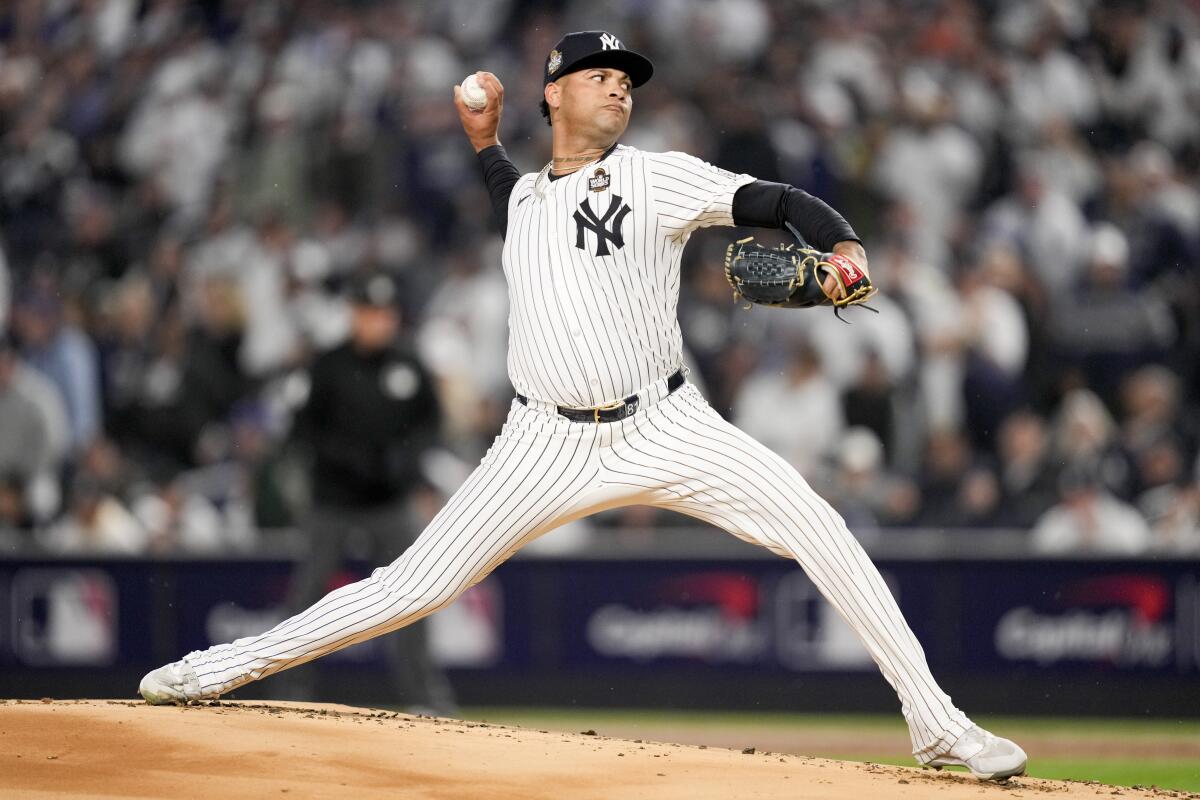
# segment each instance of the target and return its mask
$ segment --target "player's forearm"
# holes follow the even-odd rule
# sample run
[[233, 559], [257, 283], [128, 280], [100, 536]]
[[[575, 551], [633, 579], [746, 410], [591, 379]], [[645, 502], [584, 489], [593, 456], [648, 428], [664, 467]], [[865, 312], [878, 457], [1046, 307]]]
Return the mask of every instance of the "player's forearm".
[[512, 189], [520, 178], [520, 172], [509, 159], [503, 146], [497, 143], [478, 151], [477, 155], [492, 204], [494, 217], [502, 237], [506, 235], [508, 202]]
[[[756, 181], [738, 188], [733, 200], [732, 211], [735, 224], [758, 227], [782, 228], [789, 222], [809, 244], [822, 251], [833, 251], [846, 243], [857, 244], [861, 241], [847, 221], [835, 210], [818, 198], [789, 185], [764, 181]], [[842, 253], [853, 258], [849, 253]]]

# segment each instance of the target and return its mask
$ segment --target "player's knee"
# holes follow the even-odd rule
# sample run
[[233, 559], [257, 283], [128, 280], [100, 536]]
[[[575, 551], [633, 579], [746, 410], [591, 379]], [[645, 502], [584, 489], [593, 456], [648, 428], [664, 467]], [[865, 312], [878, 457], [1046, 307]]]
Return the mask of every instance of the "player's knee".
[[394, 588], [394, 607], [400, 609], [402, 613], [423, 616], [433, 613], [451, 604], [461, 592], [452, 586], [433, 586], [417, 584], [406, 586], [398, 586]]

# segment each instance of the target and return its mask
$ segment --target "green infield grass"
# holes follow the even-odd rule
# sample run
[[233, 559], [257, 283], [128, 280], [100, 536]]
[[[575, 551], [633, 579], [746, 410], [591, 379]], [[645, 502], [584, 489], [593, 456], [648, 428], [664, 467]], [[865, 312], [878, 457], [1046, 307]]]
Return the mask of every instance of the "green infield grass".
[[[595, 709], [547, 709], [487, 707], [464, 710], [464, 717], [531, 728], [573, 731], [594, 730], [601, 735], [728, 747], [758, 746], [762, 750], [914, 767], [909, 751], [907, 731], [899, 715], [816, 715], [775, 712], [707, 712]], [[992, 731], [1018, 741], [1030, 755], [1029, 773], [1032, 777], [1092, 781], [1121, 786], [1140, 786], [1200, 792], [1200, 720], [980, 717], [975, 721]]]
[[[1031, 757], [1028, 776], [1040, 778], [1081, 781], [1092, 781], [1117, 786], [1170, 789], [1195, 792], [1200, 791], [1200, 759], [1172, 758], [1157, 759], [1087, 758], [1083, 757], [1043, 758]], [[913, 766], [912, 759], [901, 759], [891, 756], [876, 758], [858, 758], [847, 753], [842, 759], [908, 766]]]

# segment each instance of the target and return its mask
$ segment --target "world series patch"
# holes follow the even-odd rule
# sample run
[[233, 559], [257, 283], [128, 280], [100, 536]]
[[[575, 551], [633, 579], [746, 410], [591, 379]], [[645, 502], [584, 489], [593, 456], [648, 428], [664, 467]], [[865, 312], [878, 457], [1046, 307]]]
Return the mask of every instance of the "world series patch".
[[600, 192], [605, 190], [609, 187], [611, 180], [607, 172], [602, 168], [598, 168], [588, 180], [590, 190], [594, 192]]

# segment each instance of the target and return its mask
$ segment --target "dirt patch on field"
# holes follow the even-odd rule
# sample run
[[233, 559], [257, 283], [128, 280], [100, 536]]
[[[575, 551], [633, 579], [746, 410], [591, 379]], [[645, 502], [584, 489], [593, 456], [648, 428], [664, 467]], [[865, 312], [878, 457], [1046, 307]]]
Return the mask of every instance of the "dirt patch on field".
[[224, 797], [319, 798], [323, 797], [530, 800], [641, 798], [657, 800], [727, 800], [731, 798], [972, 798], [1031, 797], [1092, 798], [1193, 797], [1187, 793], [1143, 791], [1089, 784], [1017, 778], [1003, 785], [983, 784], [961, 775], [908, 768], [853, 763], [768, 752], [673, 744], [509, 727], [476, 722], [419, 718], [397, 713], [328, 705], [225, 703], [184, 708], [151, 706], [129, 701], [0, 701], [0, 770], [5, 798], [60, 797], [82, 798], [147, 797], [195, 798]]

